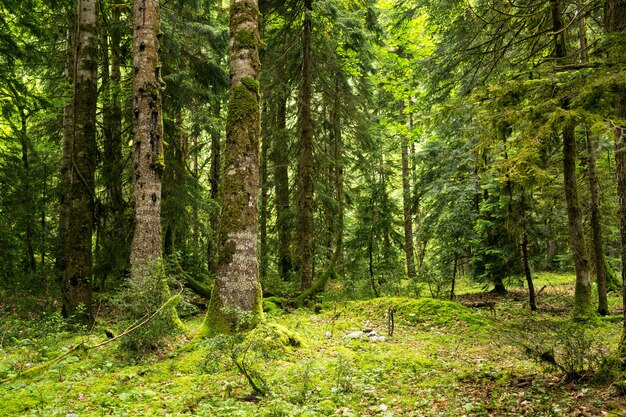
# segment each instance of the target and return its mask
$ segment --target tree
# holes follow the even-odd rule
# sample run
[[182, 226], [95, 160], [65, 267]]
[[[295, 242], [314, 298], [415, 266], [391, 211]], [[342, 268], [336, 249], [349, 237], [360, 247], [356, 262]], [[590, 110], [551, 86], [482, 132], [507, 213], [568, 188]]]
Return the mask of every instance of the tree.
[[[145, 291], [152, 300], [156, 300], [158, 305], [162, 304], [170, 297], [162, 263], [160, 209], [161, 203], [161, 186], [164, 167], [162, 107], [162, 90], [164, 83], [161, 77], [160, 48], [159, 0], [135, 0], [133, 11], [133, 24], [134, 28], [133, 43], [133, 65], [134, 69], [133, 84], [133, 196], [135, 215], [135, 222], [130, 253], [131, 286], [134, 291]], [[166, 313], [166, 319], [172, 327], [181, 326], [174, 308], [169, 308]], [[142, 310], [148, 306], [133, 306], [139, 316]]]
[[232, 332], [252, 327], [262, 318], [261, 303], [262, 293], [258, 278], [259, 272], [257, 249], [259, 175], [260, 96], [259, 91], [259, 77], [260, 65], [258, 51], [260, 40], [258, 25], [259, 12], [257, 0], [230, 0], [230, 89], [226, 133], [224, 172], [221, 195], [222, 210], [219, 222], [219, 258], [216, 280], [201, 334], [216, 332]]
[[76, 12], [76, 28], [73, 85], [73, 94], [71, 107], [72, 119], [68, 128], [71, 132], [68, 142], [68, 147], [64, 149], [68, 173], [65, 180], [69, 181], [68, 187], [67, 234], [65, 245], [65, 267], [62, 284], [63, 304], [63, 314], [68, 317], [76, 313], [79, 305], [83, 305], [86, 315], [83, 319], [91, 317], [92, 291], [91, 287], [92, 271], [92, 236], [94, 220], [94, 203], [95, 195], [94, 178], [97, 160], [96, 128], [97, 80], [98, 46], [97, 29], [97, 2], [93, 0], [78, 0]]

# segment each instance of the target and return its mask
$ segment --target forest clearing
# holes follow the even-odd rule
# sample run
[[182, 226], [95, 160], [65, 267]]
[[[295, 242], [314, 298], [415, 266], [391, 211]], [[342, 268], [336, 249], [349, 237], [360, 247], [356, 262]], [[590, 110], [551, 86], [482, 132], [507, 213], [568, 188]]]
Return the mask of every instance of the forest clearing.
[[[263, 337], [242, 342], [249, 347], [245, 360], [240, 350], [234, 355], [249, 368], [250, 375], [267, 391], [256, 394], [244, 375], [232, 363], [229, 340], [202, 342], [189, 349], [189, 340], [180, 334], [165, 345], [141, 358], [127, 353], [115, 342], [101, 348], [75, 352], [46, 369], [0, 385], [0, 415], [15, 416], [185, 415], [192, 416], [622, 416], [626, 411], [626, 400], [614, 393], [615, 388], [593, 379], [607, 355], [616, 348], [621, 330], [620, 314], [589, 324], [571, 324], [571, 275], [546, 274], [538, 279], [538, 284], [547, 287], [538, 297], [539, 312], [531, 313], [526, 306], [527, 294], [523, 289], [514, 289], [505, 297], [479, 292], [458, 296], [457, 303], [429, 298], [384, 298], [349, 302], [327, 301], [318, 314], [307, 308], [286, 313], [272, 305], [266, 315], [267, 323], [287, 327], [301, 344], [281, 345], [271, 327], [260, 326]], [[81, 340], [91, 346], [108, 339], [104, 333], [106, 313], [92, 330], [68, 331], [62, 319], [52, 308], [33, 319], [33, 313], [22, 316], [19, 309], [31, 310], [11, 294], [3, 294], [0, 378], [12, 377], [58, 355]], [[487, 299], [496, 302], [495, 312], [481, 308], [465, 307]], [[192, 333], [201, 323], [198, 311], [184, 321]], [[369, 340], [354, 334], [365, 329], [374, 329], [382, 340]], [[394, 309], [395, 327], [389, 337], [388, 309]], [[610, 297], [612, 312], [621, 314], [618, 297]], [[539, 356], [552, 352], [558, 366]]]

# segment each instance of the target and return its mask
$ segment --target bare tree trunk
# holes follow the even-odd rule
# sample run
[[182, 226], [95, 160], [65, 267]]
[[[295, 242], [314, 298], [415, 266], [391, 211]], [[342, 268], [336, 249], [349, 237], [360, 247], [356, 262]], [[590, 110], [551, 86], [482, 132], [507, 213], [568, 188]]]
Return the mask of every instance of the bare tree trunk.
[[94, 216], [94, 179], [97, 149], [96, 140], [97, 67], [98, 55], [97, 24], [97, 2], [93, 0], [79, 0], [77, 6], [76, 54], [75, 59], [72, 111], [74, 120], [73, 133], [73, 141], [69, 150], [69, 174], [68, 213], [69, 225], [67, 232], [65, 269], [62, 286], [63, 304], [63, 312], [66, 317], [76, 313], [79, 305], [83, 306], [85, 313], [81, 320], [91, 319], [92, 239]]
[[312, 94], [312, 6], [313, 0], [304, 0], [303, 56], [303, 78], [301, 90], [301, 102], [300, 123], [301, 127], [300, 158], [298, 170], [299, 180], [298, 200], [299, 220], [298, 228], [300, 237], [299, 242], [299, 266], [301, 277], [301, 290], [310, 289], [313, 279], [313, 245], [314, 235], [313, 212], [313, 132], [311, 108]]
[[260, 42], [258, 24], [258, 5], [256, 0], [230, 0], [230, 92], [226, 130], [227, 134], [225, 153], [222, 199], [222, 211], [219, 223], [219, 260], [216, 281], [205, 320], [200, 335], [216, 332], [229, 332], [245, 330], [254, 326], [260, 320], [262, 313], [262, 294], [258, 276], [259, 270], [257, 244], [258, 222], [260, 114], [259, 105], [259, 63], [258, 47]]

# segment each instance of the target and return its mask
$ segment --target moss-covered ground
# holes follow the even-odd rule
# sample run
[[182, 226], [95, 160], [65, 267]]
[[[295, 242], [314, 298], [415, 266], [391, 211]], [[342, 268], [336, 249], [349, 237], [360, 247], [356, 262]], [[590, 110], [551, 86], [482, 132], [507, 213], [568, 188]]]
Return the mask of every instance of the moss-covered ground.
[[[0, 305], [0, 379], [11, 379], [0, 385], [0, 416], [179, 416], [621, 416], [626, 415], [626, 402], [611, 384], [599, 384], [589, 378], [603, 357], [616, 349], [622, 323], [615, 317], [580, 326], [571, 325], [571, 276], [542, 276], [536, 288], [546, 287], [538, 297], [539, 313], [530, 313], [522, 288], [500, 298], [476, 292], [460, 296], [453, 302], [422, 298], [385, 298], [357, 301], [322, 302], [320, 314], [304, 308], [289, 312], [273, 309], [265, 315], [268, 321], [284, 327], [272, 326], [241, 342], [231, 338], [211, 339], [192, 346], [189, 341], [193, 335], [179, 336], [156, 350], [140, 357], [121, 350], [118, 342], [85, 351], [76, 350], [48, 368], [23, 377], [19, 374], [59, 355], [80, 341], [92, 346], [107, 339], [104, 330], [108, 312], [104, 312], [93, 330], [70, 326], [56, 314], [39, 298], [26, 301], [6, 293]], [[238, 360], [255, 380], [268, 390], [265, 396], [254, 394], [248, 381], [233, 361]], [[386, 340], [348, 339], [346, 334], [372, 328]], [[201, 312], [185, 319], [189, 329], [198, 328], [203, 316]], [[620, 297], [611, 295], [612, 314], [618, 317]], [[483, 301], [495, 302], [495, 309], [473, 307]], [[389, 309], [394, 317], [393, 333], [390, 337]], [[559, 365], [551, 364], [549, 352]], [[116, 324], [106, 323], [117, 333]]]

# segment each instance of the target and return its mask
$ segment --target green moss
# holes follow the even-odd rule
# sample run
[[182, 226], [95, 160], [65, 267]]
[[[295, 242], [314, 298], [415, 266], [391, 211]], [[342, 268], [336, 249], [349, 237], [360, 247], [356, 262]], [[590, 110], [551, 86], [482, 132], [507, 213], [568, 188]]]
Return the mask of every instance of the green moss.
[[257, 41], [253, 32], [245, 28], [241, 28], [237, 34], [237, 39], [239, 48], [246, 49], [252, 49], [257, 47]]
[[250, 91], [256, 94], [259, 94], [260, 88], [260, 86], [259, 81], [252, 78], [247, 77], [243, 77], [241, 80], [241, 84], [242, 84]]
[[233, 92], [228, 105], [227, 130], [232, 129], [236, 123], [239, 123], [240, 121], [249, 119], [258, 112], [258, 102], [257, 95], [251, 91], [245, 85], [241, 84], [233, 87]]

